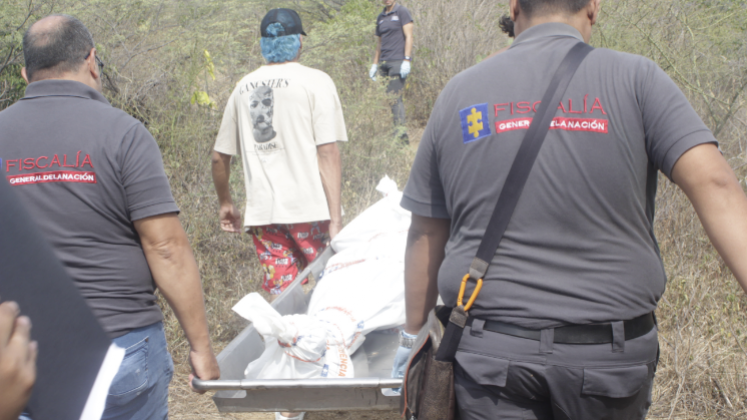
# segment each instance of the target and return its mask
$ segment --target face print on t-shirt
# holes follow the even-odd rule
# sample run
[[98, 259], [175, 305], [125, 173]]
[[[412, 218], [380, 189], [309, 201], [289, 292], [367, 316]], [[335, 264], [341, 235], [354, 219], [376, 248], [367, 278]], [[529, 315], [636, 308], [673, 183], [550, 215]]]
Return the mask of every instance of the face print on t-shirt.
[[250, 103], [250, 114], [253, 125], [253, 132], [254, 138], [257, 143], [265, 143], [276, 137], [276, 133], [272, 125], [274, 102], [274, 97], [272, 88], [265, 86], [261, 86], [251, 92]]

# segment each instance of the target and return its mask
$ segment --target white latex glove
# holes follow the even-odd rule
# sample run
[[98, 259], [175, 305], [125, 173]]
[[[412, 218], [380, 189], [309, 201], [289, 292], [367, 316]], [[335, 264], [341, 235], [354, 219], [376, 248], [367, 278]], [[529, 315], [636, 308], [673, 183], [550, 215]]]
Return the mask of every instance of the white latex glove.
[[407, 367], [407, 363], [411, 353], [412, 349], [400, 346], [397, 351], [395, 357], [392, 370], [391, 377], [394, 378], [403, 378]]
[[403, 61], [400, 68], [400, 75], [402, 78], [406, 78], [409, 74], [411, 70], [411, 63], [408, 61]]
[[369, 72], [369, 76], [372, 80], [376, 81], [376, 76], [378, 69], [378, 65], [376, 64], [372, 64], [372, 65]]

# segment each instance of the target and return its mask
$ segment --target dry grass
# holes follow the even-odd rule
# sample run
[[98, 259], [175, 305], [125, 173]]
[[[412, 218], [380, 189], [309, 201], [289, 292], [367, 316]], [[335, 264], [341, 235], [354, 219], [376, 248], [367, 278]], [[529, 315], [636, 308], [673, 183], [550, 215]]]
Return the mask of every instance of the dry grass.
[[[181, 220], [189, 235], [202, 276], [212, 338], [217, 351], [226, 346], [246, 324], [229, 310], [246, 293], [259, 290], [260, 270], [251, 242], [247, 236], [223, 234], [218, 227], [216, 198], [211, 184], [209, 156], [226, 99], [237, 80], [260, 64], [256, 29], [265, 9], [286, 6], [303, 8], [307, 34], [302, 62], [328, 72], [336, 82], [344, 108], [350, 141], [343, 149], [343, 201], [348, 221], [378, 198], [373, 187], [385, 173], [404, 186], [420, 135], [439, 91], [450, 77], [508, 43], [498, 29], [497, 19], [506, 9], [506, 2], [483, 0], [402, 0], [412, 10], [416, 24], [415, 62], [405, 93], [412, 145], [403, 148], [391, 138], [390, 114], [383, 82], [373, 83], [366, 77], [374, 46], [373, 23], [381, 2], [377, 0], [139, 0], [34, 0], [40, 15], [50, 10], [77, 15], [91, 28], [111, 76], [109, 95], [112, 101], [145, 122], [159, 143], [176, 200], [182, 209]], [[661, 357], [649, 419], [744, 418], [747, 414], [747, 318], [744, 313], [747, 299], [710, 244], [689, 203], [678, 188], [662, 177], [657, 202], [656, 232], [670, 282], [659, 307]], [[747, 132], [744, 92], [747, 86], [747, 15], [742, 1], [618, 0], [603, 3], [605, 8], [591, 44], [645, 55], [660, 64], [685, 91], [703, 119], [717, 134], [725, 155], [744, 185]], [[186, 387], [188, 346], [173, 313], [164, 306], [166, 331], [176, 368], [170, 399], [172, 419], [272, 419], [268, 414], [219, 415], [208, 395], [195, 395]], [[26, 14], [25, 0], [0, 1], [3, 27], [19, 28]], [[394, 418], [394, 413], [310, 413], [307, 419]], [[196, 90], [205, 91], [218, 104], [214, 109], [190, 104], [189, 99]], [[236, 203], [243, 204], [242, 168], [236, 163], [232, 185]], [[216, 79], [211, 76], [203, 52], [208, 49], [214, 61]], [[347, 7], [338, 13], [327, 7], [345, 3]], [[0, 71], [1, 87], [8, 86], [7, 74]]]
[[[714, 250], [684, 194], [668, 181], [661, 180], [658, 202], [657, 234], [669, 279], [667, 290], [660, 303], [657, 313], [660, 324], [661, 357], [655, 390], [655, 401], [650, 418], [725, 418], [738, 419], [747, 417], [747, 393], [745, 393], [747, 365], [747, 319], [743, 310], [747, 303], [747, 298], [722, 260]], [[732, 161], [743, 161], [744, 155], [729, 155]], [[737, 168], [739, 179], [744, 180], [744, 168]], [[734, 145], [721, 141], [727, 151]], [[744, 125], [740, 132], [745, 133]]]

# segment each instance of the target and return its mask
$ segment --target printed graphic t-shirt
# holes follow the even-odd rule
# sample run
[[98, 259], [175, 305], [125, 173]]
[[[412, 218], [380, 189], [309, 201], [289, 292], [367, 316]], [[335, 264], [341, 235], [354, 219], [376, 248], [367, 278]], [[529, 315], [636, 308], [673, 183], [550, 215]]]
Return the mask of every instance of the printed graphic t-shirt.
[[[580, 66], [557, 108], [555, 116], [470, 315], [540, 329], [563, 325], [628, 320], [654, 310], [664, 290], [666, 278], [653, 230], [657, 170], [668, 176], [680, 156], [695, 145], [717, 142], [679, 89], [655, 63], [643, 57], [598, 48], [591, 52]], [[582, 39], [576, 28], [560, 23], [547, 23], [527, 29], [518, 37], [510, 49], [463, 72], [452, 79], [438, 98], [422, 138], [401, 205], [419, 216], [451, 219], [451, 233], [438, 277], [439, 290], [447, 306], [455, 303], [461, 280], [475, 256], [508, 173], [552, 75], [567, 52]]]
[[287, 224], [328, 220], [330, 215], [320, 176], [317, 155], [317, 146], [347, 139], [341, 104], [333, 81], [326, 73], [295, 63], [285, 63], [280, 65], [264, 66], [246, 76], [239, 82], [228, 100], [214, 150], [227, 155], [242, 154], [247, 199], [244, 223], [246, 227], [273, 224]]
[[172, 196], [157, 144], [146, 128], [138, 121], [110, 104], [99, 92], [79, 82], [64, 80], [44, 80], [28, 85], [24, 99], [0, 113], [0, 169], [32, 217], [37, 223], [107, 333], [113, 338], [162, 320], [162, 315], [154, 297], [155, 284], [132, 221], [179, 211]]

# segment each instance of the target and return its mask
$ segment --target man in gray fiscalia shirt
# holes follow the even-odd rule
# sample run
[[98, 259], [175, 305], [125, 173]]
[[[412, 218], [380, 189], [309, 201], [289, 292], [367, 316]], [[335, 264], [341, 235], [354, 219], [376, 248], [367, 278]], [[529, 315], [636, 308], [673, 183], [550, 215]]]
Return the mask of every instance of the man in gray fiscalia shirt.
[[0, 113], [0, 169], [42, 231], [104, 329], [118, 346], [126, 349], [124, 360], [109, 391], [103, 419], [155, 419], [168, 417], [168, 386], [173, 373], [173, 364], [167, 349], [160, 309], [154, 292], [157, 287], [171, 306], [184, 331], [190, 347], [189, 359], [196, 376], [202, 379], [217, 379], [220, 373], [210, 341], [198, 268], [184, 230], [181, 225], [157, 144], [143, 124], [119, 109], [113, 108], [102, 94], [102, 65], [90, 32], [82, 23], [71, 16], [55, 15], [41, 19], [30, 27], [23, 39], [25, 66], [21, 73], [28, 83], [24, 98]]
[[[713, 243], [743, 289], [747, 288], [747, 199], [729, 165], [719, 151], [715, 138], [671, 79], [654, 62], [639, 56], [599, 48], [592, 51], [578, 69], [557, 109], [550, 129], [472, 309], [456, 355], [455, 386], [461, 418], [606, 419], [644, 418], [651, 403], [651, 392], [659, 347], [653, 313], [665, 287], [666, 277], [653, 230], [654, 206], [658, 170], [678, 185], [690, 199]], [[600, 9], [600, 0], [510, 0], [516, 38], [510, 49], [456, 75], [439, 95], [420, 145], [401, 205], [414, 213], [408, 241], [405, 277], [407, 322], [394, 373], [401, 374], [409, 339], [420, 330], [439, 293], [447, 305], [454, 306], [462, 277], [468, 272], [510, 168], [553, 73], [569, 50], [579, 42], [588, 42]], [[466, 296], [470, 296], [475, 283], [471, 281]]]

